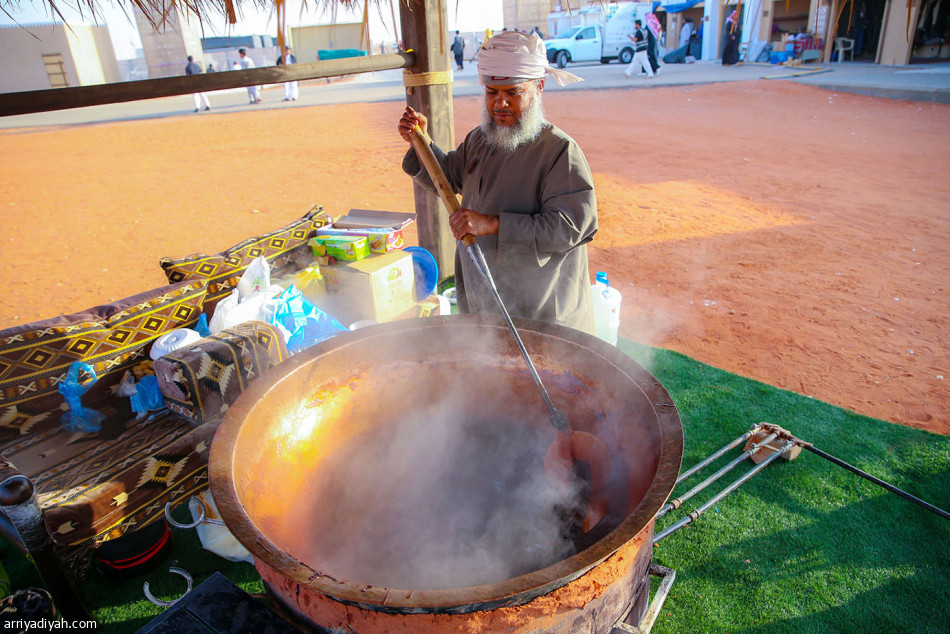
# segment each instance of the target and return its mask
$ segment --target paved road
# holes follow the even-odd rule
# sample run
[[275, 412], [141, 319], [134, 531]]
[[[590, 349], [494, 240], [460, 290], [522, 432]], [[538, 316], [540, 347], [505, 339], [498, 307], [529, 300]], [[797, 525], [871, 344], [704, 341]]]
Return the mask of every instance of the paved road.
[[[729, 67], [713, 62], [664, 65], [656, 78], [625, 78], [623, 67], [616, 62], [605, 65], [598, 63], [569, 65], [568, 69], [586, 80], [557, 90], [586, 90], [612, 88], [647, 89], [651, 87], [762, 79], [798, 82], [838, 91], [907, 100], [950, 103], [950, 63], [895, 67], [853, 62], [792, 67], [764, 64], [745, 64]], [[245, 88], [208, 93], [213, 109], [209, 112], [193, 113], [193, 98], [189, 95], [26, 115], [0, 117], [0, 128], [40, 127], [186, 115], [207, 116], [220, 112], [362, 102], [400, 101], [404, 99], [401, 70], [369, 73], [332, 81], [314, 80], [300, 83], [300, 100], [293, 102], [282, 102], [282, 84], [264, 87], [262, 104], [249, 105]], [[453, 91], [454, 96], [481, 95], [474, 64], [467, 64], [464, 70], [455, 72]]]

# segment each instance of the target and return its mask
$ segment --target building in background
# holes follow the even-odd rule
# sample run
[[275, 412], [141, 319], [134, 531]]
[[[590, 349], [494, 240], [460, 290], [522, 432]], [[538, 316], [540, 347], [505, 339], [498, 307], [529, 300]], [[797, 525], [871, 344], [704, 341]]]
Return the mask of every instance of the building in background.
[[[499, 32], [503, 27], [514, 30], [529, 32], [536, 26], [540, 28], [544, 37], [549, 37], [546, 28], [548, 15], [552, 12], [561, 11], [576, 10], [592, 4], [585, 0], [504, 0], [503, 9], [504, 25], [498, 25], [494, 30]], [[598, 2], [597, 4], [607, 4]]]
[[202, 60], [202, 66], [206, 71], [208, 64], [213, 64], [216, 71], [232, 70], [235, 63], [240, 63], [239, 49], [244, 48], [248, 57], [253, 60], [256, 68], [275, 65], [279, 52], [275, 38], [268, 35], [249, 35], [245, 36], [232, 36], [210, 37], [201, 39], [203, 52], [200, 57], [196, 56], [196, 60]]
[[[843, 59], [890, 65], [902, 65], [940, 58], [943, 52], [927, 47], [929, 32], [945, 33], [948, 27], [947, 13], [935, 10], [940, 0], [922, 0], [918, 2], [888, 2], [884, 0], [746, 0], [741, 4], [740, 16], [743, 47], [768, 52], [788, 39], [797, 54], [802, 47], [826, 49], [836, 60], [840, 44], [848, 49]], [[721, 57], [724, 27], [727, 17], [740, 6], [732, 0], [725, 3], [690, 0], [663, 0], [657, 11], [665, 10], [668, 15], [664, 24], [668, 43], [677, 41], [686, 15], [693, 18], [695, 27], [703, 26], [702, 60], [715, 60]], [[929, 30], [921, 25], [929, 21], [935, 28]], [[944, 41], [941, 34], [934, 40]], [[950, 57], [950, 48], [945, 56]]]
[[71, 24], [68, 28], [61, 23], [44, 23], [19, 26], [0, 26], [0, 82], [3, 92], [15, 92], [73, 86], [81, 86], [108, 83], [120, 81], [120, 75], [115, 53], [107, 27], [85, 24]]
[[195, 61], [204, 67], [201, 40], [201, 26], [197, 16], [178, 3], [167, 7], [163, 20], [161, 16], [153, 16], [156, 22], [157, 28], [153, 27], [148, 16], [137, 6], [133, 6], [133, 12], [142, 42], [149, 78], [158, 78], [182, 75], [188, 55], [193, 56]]
[[[317, 61], [319, 51], [362, 50], [371, 53], [373, 49], [367, 50], [367, 43], [363, 35], [362, 22], [329, 25], [304, 26], [290, 28], [289, 44], [293, 47], [298, 62], [312, 62]], [[376, 53], [380, 52], [377, 45]]]
[[[898, 65], [950, 58], [950, 11], [939, 8], [947, 3], [940, 0], [922, 0], [909, 3], [880, 0], [744, 0], [741, 6], [744, 45], [751, 50], [770, 50], [785, 38], [795, 38], [799, 46], [812, 47], [827, 44], [829, 50], [836, 59], [837, 42], [850, 47], [844, 58], [887, 65]], [[721, 57], [726, 18], [739, 6], [734, 0], [719, 2], [699, 0], [661, 0], [654, 11], [664, 28], [667, 50], [674, 50], [686, 17], [692, 18], [694, 28], [703, 27], [702, 60], [715, 60]], [[550, 38], [545, 26], [550, 13], [592, 10], [607, 12], [618, 2], [610, 0], [503, 0], [504, 28], [528, 32], [535, 26], [540, 26], [545, 37]]]

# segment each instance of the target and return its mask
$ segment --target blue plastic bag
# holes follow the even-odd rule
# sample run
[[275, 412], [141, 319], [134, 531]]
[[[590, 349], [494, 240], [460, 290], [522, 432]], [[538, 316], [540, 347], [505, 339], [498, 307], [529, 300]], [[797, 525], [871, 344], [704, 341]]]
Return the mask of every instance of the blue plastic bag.
[[[90, 408], [82, 407], [81, 398], [97, 381], [97, 377], [93, 368], [85, 363], [77, 361], [70, 365], [65, 381], [59, 384], [58, 390], [65, 398], [69, 410], [63, 413], [61, 417], [61, 424], [66, 431], [73, 432], [98, 432], [105, 417], [102, 413]], [[79, 374], [80, 369], [91, 376], [91, 380], [84, 384], [79, 383]]]
[[135, 393], [129, 396], [133, 412], [137, 414], [165, 408], [165, 403], [159, 387], [157, 378], [153, 375], [146, 375], [135, 384]]
[[287, 342], [287, 349], [293, 354], [348, 329], [331, 316], [321, 310], [304, 297], [295, 286], [290, 286], [277, 297], [278, 305], [273, 319], [271, 323], [289, 334]]
[[212, 334], [209, 328], [207, 315], [203, 312], [199, 317], [198, 321], [194, 329], [203, 337], [208, 337]]

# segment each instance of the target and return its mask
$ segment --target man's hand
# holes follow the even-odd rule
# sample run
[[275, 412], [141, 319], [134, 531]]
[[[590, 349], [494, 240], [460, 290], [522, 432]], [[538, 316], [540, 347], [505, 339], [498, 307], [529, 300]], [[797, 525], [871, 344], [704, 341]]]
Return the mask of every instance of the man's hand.
[[457, 240], [461, 240], [465, 234], [471, 234], [475, 236], [489, 235], [498, 234], [499, 218], [495, 216], [482, 214], [467, 208], [462, 208], [449, 216], [450, 225], [453, 235]]
[[427, 132], [427, 117], [417, 112], [412, 108], [407, 106], [407, 107], [398, 124], [398, 131], [404, 140], [411, 143], [410, 134], [417, 123], [425, 135]]

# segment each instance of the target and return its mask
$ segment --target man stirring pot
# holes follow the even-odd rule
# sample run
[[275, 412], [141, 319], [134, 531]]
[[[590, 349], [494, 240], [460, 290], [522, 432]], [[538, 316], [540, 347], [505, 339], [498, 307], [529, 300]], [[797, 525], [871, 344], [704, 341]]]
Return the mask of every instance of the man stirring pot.
[[[591, 172], [585, 156], [575, 141], [545, 118], [541, 100], [548, 73], [562, 86], [580, 79], [569, 72], [549, 67], [543, 42], [537, 35], [506, 31], [491, 38], [478, 53], [479, 80], [485, 87], [485, 107], [482, 124], [471, 131], [456, 149], [446, 153], [433, 144], [432, 149], [454, 191], [462, 195], [461, 209], [450, 217], [450, 227], [457, 240], [469, 232], [476, 237], [508, 312], [513, 316], [540, 320], [593, 332], [593, 319], [586, 243], [592, 240], [597, 230], [597, 212]], [[462, 245], [457, 245], [455, 259], [458, 306], [461, 313], [499, 313], [496, 302]], [[436, 190], [411, 146], [403, 161], [403, 170], [431, 192]], [[398, 124], [398, 132], [407, 142], [416, 123], [425, 133], [428, 119], [408, 106]]]

